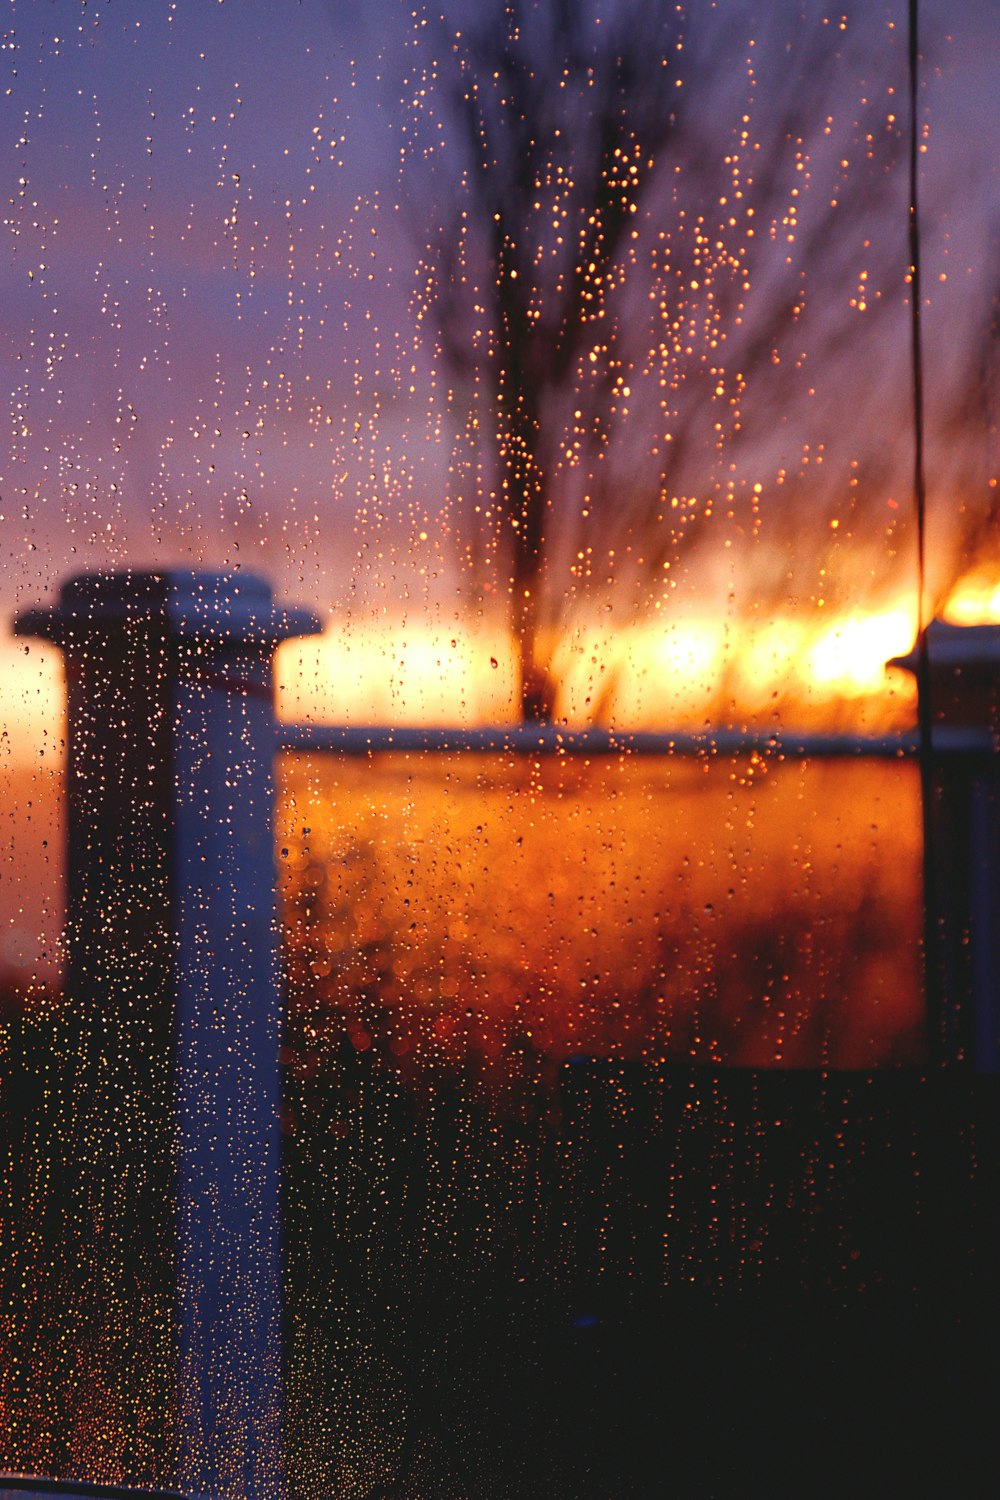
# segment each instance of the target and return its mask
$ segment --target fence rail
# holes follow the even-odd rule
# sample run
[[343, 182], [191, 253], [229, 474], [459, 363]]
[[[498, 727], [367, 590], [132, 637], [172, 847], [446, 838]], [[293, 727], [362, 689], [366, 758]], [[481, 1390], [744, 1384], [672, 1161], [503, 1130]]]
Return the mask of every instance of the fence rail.
[[[703, 731], [626, 732], [597, 728], [571, 730], [552, 723], [476, 728], [429, 728], [406, 726], [375, 726], [361, 727], [320, 724], [280, 723], [277, 727], [279, 749], [305, 753], [334, 753], [355, 757], [386, 753], [462, 753], [530, 756], [612, 757], [617, 755], [726, 757], [756, 754], [774, 759], [843, 758], [909, 759], [919, 754], [919, 737], [913, 731], [874, 736], [829, 733], [770, 733], [748, 729], [715, 729]], [[998, 748], [997, 738], [988, 730], [946, 727], [936, 728], [932, 747], [935, 754], [994, 755]]]

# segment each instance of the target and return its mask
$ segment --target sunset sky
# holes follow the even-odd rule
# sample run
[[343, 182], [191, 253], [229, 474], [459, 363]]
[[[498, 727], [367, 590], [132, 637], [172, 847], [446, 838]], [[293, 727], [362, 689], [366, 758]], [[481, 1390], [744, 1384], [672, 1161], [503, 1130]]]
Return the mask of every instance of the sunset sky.
[[[68, 570], [168, 562], [261, 567], [284, 589], [324, 609], [341, 610], [372, 586], [368, 569], [382, 542], [398, 553], [397, 582], [448, 594], [448, 550], [434, 523], [451, 451], [426, 353], [416, 342], [410, 310], [415, 255], [405, 199], [413, 112], [398, 101], [421, 10], [390, 0], [362, 7], [329, 0], [276, 4], [271, 0], [115, 0], [109, 5], [15, 1], [6, 7], [4, 138], [11, 195], [5, 215], [3, 358], [12, 411], [0, 472], [6, 520], [2, 612], [45, 595]], [[968, 1], [960, 6], [925, 6], [939, 74], [927, 83], [928, 288], [941, 317], [966, 316], [965, 290], [976, 281], [1000, 203], [993, 152], [1000, 108], [993, 85], [1000, 30], [996, 6]], [[359, 533], [359, 508], [367, 502], [386, 517]], [[945, 230], [950, 236], [947, 285], [937, 283]], [[878, 7], [902, 26], [905, 6]], [[394, 602], [387, 572], [379, 603]], [[954, 40], [940, 35], [945, 14]]]
[[[3, 22], [5, 182], [2, 357], [11, 413], [0, 464], [4, 565], [0, 577], [0, 698], [8, 769], [58, 742], [58, 679], [52, 658], [5, 635], [14, 611], [48, 597], [66, 575], [88, 569], [174, 565], [258, 569], [280, 593], [315, 608], [332, 623], [329, 646], [288, 675], [303, 685], [289, 710], [447, 718], [457, 698], [427, 686], [407, 698], [407, 674], [438, 676], [441, 648], [475, 686], [464, 694], [469, 717], [505, 717], [511, 700], [500, 613], [470, 610], [451, 513], [441, 517], [454, 439], [440, 369], [414, 329], [413, 181], [424, 8], [392, 0], [110, 0], [110, 4], [9, 0]], [[929, 402], [932, 407], [985, 323], [984, 299], [1000, 233], [999, 101], [1000, 9], [989, 0], [925, 5], [930, 67], [922, 101], [929, 128], [924, 177]], [[698, 667], [705, 640], [685, 622], [713, 615], [731, 587], [716, 561], [682, 575], [673, 638], [654, 659], [677, 679]], [[777, 551], [797, 559], [830, 546], [827, 513], [781, 534]], [[865, 653], [904, 649], [910, 626], [897, 598], [878, 601], [895, 623], [863, 640]], [[944, 534], [953, 497], [943, 473], [931, 473], [931, 510]], [[861, 429], [879, 421], [861, 381], [849, 414]], [[640, 650], [617, 619], [593, 649]], [[649, 688], [639, 718], [674, 712], [677, 703]], [[904, 4], [872, 7], [878, 26], [905, 25]], [[905, 325], [897, 320], [887, 364], [905, 361]], [[872, 567], [858, 582], [858, 609], [872, 609]], [[885, 534], [880, 516], [865, 546], [876, 559]], [[901, 476], [908, 462], [905, 435], [894, 428]], [[803, 603], [789, 584], [788, 615]], [[822, 648], [808, 670], [822, 678]]]

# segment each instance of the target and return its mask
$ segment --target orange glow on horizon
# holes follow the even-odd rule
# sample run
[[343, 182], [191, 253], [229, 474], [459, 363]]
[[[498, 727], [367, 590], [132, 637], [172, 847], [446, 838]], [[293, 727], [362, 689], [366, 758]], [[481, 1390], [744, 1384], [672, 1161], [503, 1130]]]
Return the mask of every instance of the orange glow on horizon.
[[50, 766], [61, 757], [65, 742], [65, 700], [61, 654], [55, 646], [39, 641], [0, 637], [0, 770], [29, 761]]
[[[792, 615], [731, 627], [723, 620], [692, 615], [664, 627], [658, 623], [630, 626], [602, 640], [595, 636], [563, 648], [554, 659], [562, 696], [560, 707], [570, 722], [587, 722], [593, 705], [605, 707], [604, 717], [623, 729], [699, 725], [780, 714], [795, 728], [838, 716], [841, 705], [866, 699], [872, 721], [888, 725], [903, 721], [913, 711], [909, 684], [887, 676], [885, 662], [909, 649], [914, 635], [912, 608], [902, 604], [823, 620]], [[603, 677], [611, 685], [605, 692], [596, 686]]]
[[[577, 727], [597, 722], [628, 730], [705, 726], [711, 723], [781, 718], [794, 728], [838, 721], [861, 708], [867, 725], [888, 727], [909, 722], [914, 708], [910, 679], [886, 672], [886, 661], [909, 650], [914, 636], [914, 610], [908, 600], [885, 607], [828, 618], [791, 615], [732, 626], [723, 619], [690, 613], [669, 622], [635, 622], [616, 629], [580, 625], [557, 641], [550, 660], [558, 688], [556, 718]], [[280, 648], [277, 665], [279, 715], [291, 721], [477, 726], [512, 722], [518, 718], [516, 645], [506, 631], [385, 622], [376, 627], [328, 630], [322, 637], [290, 642]]]
[[942, 612], [943, 618], [952, 624], [965, 625], [1000, 623], [1000, 585], [995, 572], [976, 572], [969, 575], [955, 586]]
[[[885, 662], [911, 648], [916, 630], [914, 601], [908, 594], [877, 607], [830, 615], [796, 613], [735, 622], [689, 610], [668, 621], [635, 621], [613, 629], [595, 622], [570, 629], [553, 647], [551, 661], [558, 688], [556, 717], [574, 727], [598, 722], [624, 729], [705, 727], [713, 723], [781, 720], [791, 729], [863, 716], [866, 728], [892, 727], [911, 722], [914, 706], [912, 681], [900, 673], [886, 672]], [[510, 723], [518, 718], [517, 655], [512, 637], [500, 625], [387, 621], [333, 625], [321, 636], [285, 642], [276, 655], [277, 706], [281, 720], [323, 723], [475, 726]], [[47, 643], [0, 638], [0, 760], [7, 767], [59, 763], [66, 734], [60, 653]], [[956, 585], [941, 613], [949, 622], [967, 625], [1000, 621], [1000, 584], [994, 571], [970, 574]]]

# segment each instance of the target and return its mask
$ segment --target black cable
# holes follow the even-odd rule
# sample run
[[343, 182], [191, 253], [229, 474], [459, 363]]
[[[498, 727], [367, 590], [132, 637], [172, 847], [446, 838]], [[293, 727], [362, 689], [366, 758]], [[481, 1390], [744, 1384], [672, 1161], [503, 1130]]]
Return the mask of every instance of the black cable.
[[923, 846], [924, 976], [928, 1051], [930, 1063], [946, 1059], [937, 869], [933, 809], [936, 779], [933, 759], [931, 681], [925, 601], [926, 589], [926, 504], [922, 328], [921, 251], [919, 225], [919, 0], [909, 0], [909, 240], [912, 382], [912, 406], [914, 430], [914, 500], [917, 540], [917, 631], [916, 668]]

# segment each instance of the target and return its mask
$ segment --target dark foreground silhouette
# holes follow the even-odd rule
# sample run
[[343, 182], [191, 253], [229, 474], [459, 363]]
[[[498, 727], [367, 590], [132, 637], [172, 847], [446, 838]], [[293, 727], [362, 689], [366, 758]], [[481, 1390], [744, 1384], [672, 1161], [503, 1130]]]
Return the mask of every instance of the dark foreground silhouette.
[[[520, 1039], [503, 1089], [469, 1063], [405, 1075], [377, 1047], [359, 1053], [342, 1031], [292, 1024], [286, 1048], [286, 1198], [289, 1469], [293, 1496], [429, 1500], [615, 1500], [661, 1496], [986, 1495], [997, 1404], [1000, 1095], [994, 1081], [893, 1069], [874, 1074], [725, 1071], [576, 1060], [557, 1066]], [[143, 1116], [111, 1041], [53, 1007], [28, 1015], [10, 1009], [4, 1022], [1, 1466], [152, 1485], [170, 1479], [173, 1430], [167, 1393], [173, 1338], [164, 1247], [169, 1173], [143, 1149]], [[83, 1076], [118, 1080], [82, 1090]]]

